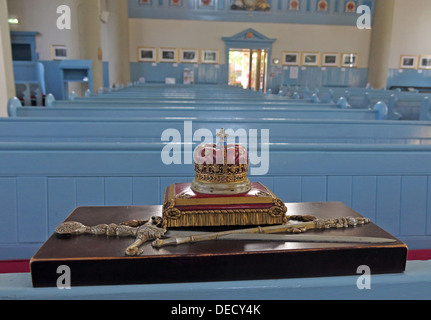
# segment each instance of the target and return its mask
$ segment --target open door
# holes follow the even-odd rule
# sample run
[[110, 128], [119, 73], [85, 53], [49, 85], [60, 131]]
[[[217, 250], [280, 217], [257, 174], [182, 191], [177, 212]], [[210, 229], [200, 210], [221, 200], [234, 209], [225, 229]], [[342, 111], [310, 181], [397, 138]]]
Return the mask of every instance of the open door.
[[268, 61], [268, 52], [264, 49], [229, 49], [229, 85], [237, 86], [239, 85], [246, 89], [258, 91], [261, 90], [266, 91], [266, 76]]
[[271, 39], [250, 28], [230, 37], [223, 37], [222, 39], [225, 43], [225, 54], [228, 60], [226, 74], [228, 78], [227, 83], [231, 85], [239, 85], [247, 89], [266, 92], [268, 75], [267, 76], [268, 64], [271, 58], [272, 47], [273, 43], [277, 39]]

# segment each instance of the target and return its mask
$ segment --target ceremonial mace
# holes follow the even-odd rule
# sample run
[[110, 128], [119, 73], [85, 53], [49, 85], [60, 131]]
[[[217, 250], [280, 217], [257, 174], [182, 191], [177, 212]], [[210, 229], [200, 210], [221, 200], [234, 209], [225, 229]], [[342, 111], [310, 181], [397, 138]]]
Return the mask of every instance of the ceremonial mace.
[[[354, 243], [370, 243], [377, 244], [394, 242], [396, 240], [390, 239], [362, 237], [313, 235], [306, 236], [298, 234], [314, 229], [320, 230], [325, 229], [356, 227], [370, 222], [369, 218], [354, 218], [350, 217], [335, 219], [317, 219], [312, 216], [304, 215], [306, 216], [294, 216], [286, 217], [290, 220], [304, 221], [300, 223], [287, 224], [265, 227], [259, 227], [248, 229], [244, 229], [225, 231], [212, 233], [204, 232], [198, 234], [192, 235], [190, 231], [167, 231], [163, 226], [163, 219], [160, 217], [152, 217], [148, 220], [134, 220], [118, 224], [103, 224], [95, 226], [86, 226], [81, 223], [72, 221], [65, 222], [56, 228], [56, 235], [60, 237], [65, 237], [81, 235], [99, 235], [122, 237], [135, 237], [135, 242], [128, 247], [125, 252], [127, 256], [139, 256], [144, 252], [138, 248], [147, 241], [153, 241], [152, 246], [158, 248], [167, 246], [215, 240], [283, 241], [306, 242]], [[174, 237], [179, 234], [188, 236]], [[166, 239], [169, 235], [174, 236]]]
[[[153, 247], [159, 248], [167, 246], [215, 240], [261, 240], [276, 241], [284, 240], [288, 241], [290, 239], [285, 235], [274, 235], [279, 233], [298, 234], [314, 229], [318, 230], [331, 229], [335, 229], [354, 227], [370, 223], [369, 218], [359, 218], [347, 217], [336, 219], [315, 219], [311, 221], [294, 224], [289, 224], [264, 227], [259, 227], [248, 229], [233, 230], [211, 233], [205, 233], [196, 235], [192, 235], [184, 237], [173, 237], [166, 239], [157, 239], [152, 243]], [[350, 242], [375, 243], [388, 243], [394, 241], [391, 239], [369, 238], [361, 237], [328, 237], [316, 235], [312, 235], [303, 238], [304, 242], [341, 242], [346, 243]], [[263, 237], [255, 237], [260, 234], [273, 235], [273, 237], [261, 236]], [[299, 237], [294, 241], [302, 241]], [[291, 242], [294, 239], [290, 238]]]

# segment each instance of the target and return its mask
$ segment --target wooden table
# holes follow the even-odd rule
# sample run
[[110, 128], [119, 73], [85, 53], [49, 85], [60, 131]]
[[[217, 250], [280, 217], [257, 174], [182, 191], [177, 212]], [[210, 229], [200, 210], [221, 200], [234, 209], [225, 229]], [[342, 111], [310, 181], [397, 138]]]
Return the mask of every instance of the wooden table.
[[[59, 276], [56, 269], [63, 264], [71, 269], [71, 286], [125, 285], [134, 284], [177, 283], [300, 278], [357, 275], [358, 266], [367, 265], [373, 274], [401, 273], [405, 270], [407, 255], [406, 245], [372, 223], [358, 227], [338, 230], [314, 231], [328, 235], [341, 235], [390, 238], [398, 241], [390, 244], [347, 244], [232, 241], [224, 240], [182, 245], [177, 247], [153, 248], [149, 242], [142, 246], [143, 254], [138, 257], [126, 257], [124, 251], [135, 239], [88, 235], [59, 239], [53, 234], [35, 255], [31, 261], [32, 282], [34, 287], [55, 287]], [[161, 206], [140, 206], [136, 207], [79, 207], [68, 217], [67, 221], [77, 221], [89, 226], [105, 223], [119, 223], [133, 219], [144, 219], [153, 216], [161, 216], [162, 210]], [[288, 215], [313, 215], [319, 218], [359, 217], [360, 215], [340, 202], [327, 203], [287, 203]]]

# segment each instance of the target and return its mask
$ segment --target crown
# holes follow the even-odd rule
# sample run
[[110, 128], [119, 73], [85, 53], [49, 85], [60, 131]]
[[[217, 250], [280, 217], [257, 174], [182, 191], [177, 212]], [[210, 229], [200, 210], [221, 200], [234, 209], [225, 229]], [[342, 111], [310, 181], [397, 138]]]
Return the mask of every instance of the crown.
[[246, 148], [240, 145], [234, 144], [227, 144], [226, 139], [229, 135], [222, 128], [217, 136], [220, 140], [219, 144], [209, 144], [201, 145], [197, 147], [194, 154], [195, 170], [195, 178], [192, 183], [191, 187], [194, 192], [208, 194], [235, 194], [246, 193], [251, 189], [251, 185], [247, 176], [249, 164], [248, 152]]

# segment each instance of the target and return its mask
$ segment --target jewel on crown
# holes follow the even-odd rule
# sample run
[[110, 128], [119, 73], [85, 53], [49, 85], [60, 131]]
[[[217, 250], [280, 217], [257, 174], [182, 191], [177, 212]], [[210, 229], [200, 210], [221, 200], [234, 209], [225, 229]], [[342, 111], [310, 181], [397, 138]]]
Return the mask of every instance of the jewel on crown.
[[220, 140], [218, 144], [208, 144], [197, 147], [194, 154], [195, 170], [195, 178], [192, 184], [192, 188], [195, 192], [209, 194], [236, 194], [248, 192], [251, 186], [247, 176], [249, 161], [247, 149], [240, 145], [227, 143], [226, 138], [229, 136], [223, 128], [217, 135]]

